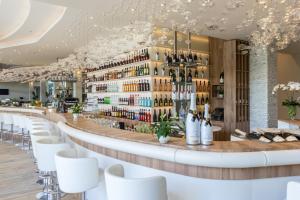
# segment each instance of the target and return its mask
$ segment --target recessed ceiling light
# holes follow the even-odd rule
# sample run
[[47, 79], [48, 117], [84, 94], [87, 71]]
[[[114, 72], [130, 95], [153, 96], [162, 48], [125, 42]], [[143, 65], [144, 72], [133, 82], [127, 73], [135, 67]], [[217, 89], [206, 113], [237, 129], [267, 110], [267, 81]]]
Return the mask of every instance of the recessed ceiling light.
[[98, 27], [98, 25], [96, 24], [92, 25], [95, 27]]
[[131, 8], [131, 11], [134, 12], [136, 10], [133, 8]]
[[90, 16], [89, 19], [92, 20], [95, 18], [92, 16]]

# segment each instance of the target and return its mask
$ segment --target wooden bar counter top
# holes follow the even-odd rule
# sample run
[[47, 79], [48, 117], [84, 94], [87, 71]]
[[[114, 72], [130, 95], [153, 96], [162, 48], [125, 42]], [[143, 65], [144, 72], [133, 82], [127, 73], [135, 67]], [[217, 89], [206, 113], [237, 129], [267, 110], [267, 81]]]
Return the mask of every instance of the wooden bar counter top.
[[[184, 139], [176, 138], [172, 138], [168, 144], [160, 144], [152, 134], [136, 133], [119, 129], [102, 127], [93, 120], [80, 117], [78, 121], [74, 121], [71, 114], [61, 114], [46, 111], [46, 114], [39, 114], [35, 113], [31, 115], [45, 118], [55, 123], [62, 133], [69, 138], [69, 141], [99, 155], [136, 165], [164, 171], [175, 174], [198, 178], [224, 180], [243, 180], [260, 179], [280, 177], [300, 176], [300, 142], [273, 143], [267, 144], [256, 141], [216, 141], [210, 146], [196, 145], [198, 146], [186, 146]], [[4, 110], [0, 109], [1, 113]]]

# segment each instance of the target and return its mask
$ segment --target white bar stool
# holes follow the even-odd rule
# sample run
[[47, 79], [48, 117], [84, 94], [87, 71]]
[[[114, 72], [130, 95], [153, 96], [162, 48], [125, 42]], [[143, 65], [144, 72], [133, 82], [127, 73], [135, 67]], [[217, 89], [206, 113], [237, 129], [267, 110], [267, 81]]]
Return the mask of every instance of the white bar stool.
[[57, 141], [57, 137], [53, 136], [49, 136], [48, 138], [40, 139], [36, 141], [36, 152], [38, 169], [43, 176], [42, 177], [44, 181], [42, 181], [46, 184], [43, 190], [43, 196], [39, 198], [56, 199], [60, 199], [61, 195], [59, 189], [56, 175], [55, 154], [60, 151], [69, 149], [71, 148], [69, 144], [61, 141]]
[[167, 186], [165, 177], [159, 176], [144, 178], [124, 178], [124, 169], [122, 165], [114, 165], [105, 169], [105, 177], [107, 194], [108, 200], [122, 200], [126, 199], [131, 200], [168, 200], [167, 191]]
[[98, 166], [98, 162], [96, 158], [89, 158], [79, 154], [75, 149], [70, 149], [72, 150], [67, 150], [61, 151], [56, 154], [55, 159], [57, 171], [58, 182], [61, 190], [66, 193], [82, 193], [82, 199], [85, 199], [85, 192], [98, 186], [100, 182], [104, 181], [103, 172]]
[[289, 182], [287, 185], [287, 199], [285, 200], [299, 200], [300, 198], [300, 183], [298, 182]]
[[[12, 114], [6, 113], [4, 113], [3, 118], [4, 124], [3, 131], [6, 136], [10, 136], [8, 135], [12, 136], [13, 132], [13, 119]], [[12, 137], [11, 138], [12, 140]]]
[[33, 155], [36, 160], [37, 156], [36, 142], [41, 139], [46, 139], [50, 138], [50, 135], [52, 140], [56, 139], [57, 142], [60, 141], [60, 137], [56, 136], [52, 136], [47, 132], [35, 132], [37, 133], [32, 133], [31, 136], [31, 141], [32, 145]]

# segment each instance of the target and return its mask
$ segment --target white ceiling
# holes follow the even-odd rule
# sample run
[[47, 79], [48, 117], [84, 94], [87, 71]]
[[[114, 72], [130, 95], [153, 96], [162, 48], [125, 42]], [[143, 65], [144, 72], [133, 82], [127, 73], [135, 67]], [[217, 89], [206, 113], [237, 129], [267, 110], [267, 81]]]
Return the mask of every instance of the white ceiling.
[[[21, 0], [0, 0], [0, 62], [9, 64], [24, 65], [40, 65], [49, 64], [56, 61], [57, 58], [62, 58], [67, 56], [75, 49], [85, 45], [96, 36], [101, 34], [104, 28], [120, 27], [131, 23], [136, 20], [149, 21], [154, 24], [165, 27], [171, 27], [174, 21], [179, 27], [182, 22], [178, 16], [182, 13], [171, 15], [165, 21], [159, 19], [159, 7], [161, 12], [168, 12], [168, 4], [172, 0], [87, 0], [29, 0], [30, 4], [29, 15], [27, 5], [15, 7], [19, 9], [12, 9], [13, 3]], [[193, 2], [189, 8], [193, 14], [192, 19], [198, 19], [197, 30], [202, 34], [227, 39], [245, 39], [256, 28], [252, 26], [239, 30], [236, 28], [246, 16], [246, 12], [253, 7], [256, 0], [246, 0], [244, 6], [238, 9], [225, 9], [228, 2], [233, 0], [215, 0], [215, 6], [211, 8], [204, 8], [199, 10], [201, 0], [189, 0]], [[219, 29], [214, 31], [206, 29], [206, 25], [218, 23]], [[3, 48], [14, 43], [20, 43], [27, 39], [27, 43], [15, 47]], [[154, 13], [157, 17], [151, 17]], [[24, 5], [27, 0], [23, 0]], [[163, 10], [161, 5], [165, 5]], [[101, 37], [105, 37], [104, 33]]]

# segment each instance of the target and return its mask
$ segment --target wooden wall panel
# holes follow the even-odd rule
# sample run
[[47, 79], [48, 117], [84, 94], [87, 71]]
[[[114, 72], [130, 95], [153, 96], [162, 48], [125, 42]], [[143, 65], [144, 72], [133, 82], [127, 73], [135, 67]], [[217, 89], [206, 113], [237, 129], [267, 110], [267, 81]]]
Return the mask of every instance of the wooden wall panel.
[[230, 136], [232, 132], [236, 127], [236, 118], [237, 112], [239, 112], [235, 106], [237, 97], [237, 90], [236, 92], [237, 84], [237, 79], [240, 78], [236, 76], [236, 69], [237, 65], [236, 64], [237, 60], [236, 55], [236, 43], [235, 39], [230, 41], [225, 41], [224, 44], [224, 74], [225, 78], [224, 87], [224, 129], [227, 136], [227, 139], [230, 140]]

